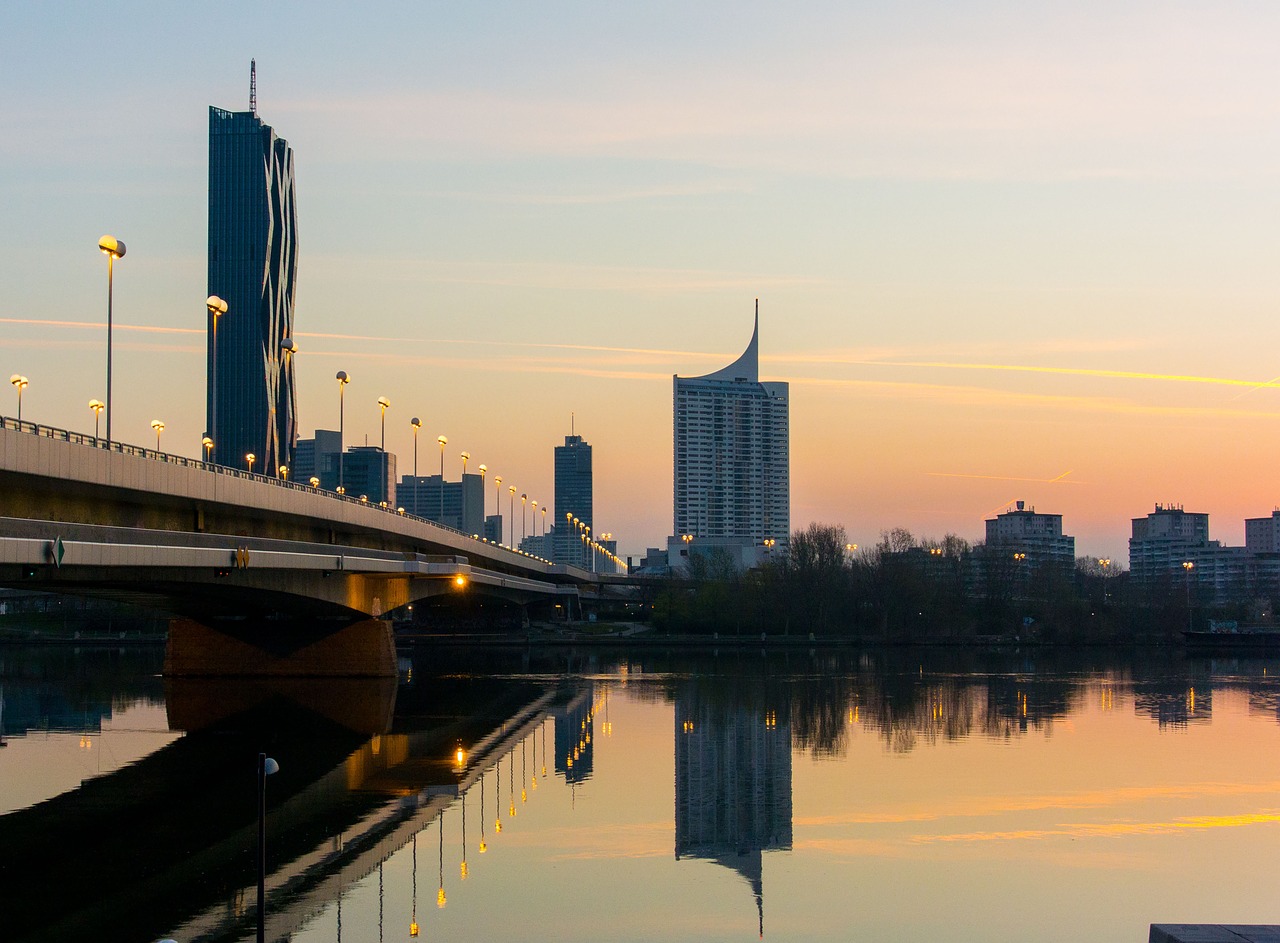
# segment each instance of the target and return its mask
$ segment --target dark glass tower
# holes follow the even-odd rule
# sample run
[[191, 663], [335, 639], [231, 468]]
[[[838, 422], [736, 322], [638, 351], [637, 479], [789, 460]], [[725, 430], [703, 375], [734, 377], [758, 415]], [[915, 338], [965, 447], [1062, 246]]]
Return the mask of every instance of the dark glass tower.
[[293, 153], [288, 144], [257, 116], [252, 100], [250, 112], [231, 112], [211, 106], [209, 148], [208, 292], [225, 300], [229, 309], [217, 323], [216, 382], [213, 317], [208, 321], [208, 377], [206, 427], [214, 442], [214, 459], [221, 464], [245, 468], [248, 453], [256, 455], [255, 470], [274, 475], [280, 465], [291, 466], [297, 435], [297, 412], [292, 357], [287, 355], [285, 341], [292, 338], [297, 255], [297, 232]]
[[566, 519], [566, 514], [579, 520], [587, 528], [593, 527], [593, 490], [592, 447], [582, 437], [572, 434], [565, 437], [565, 444], [554, 448], [555, 519], [551, 537], [551, 558], [558, 563], [587, 564], [590, 557], [580, 538], [582, 532]]

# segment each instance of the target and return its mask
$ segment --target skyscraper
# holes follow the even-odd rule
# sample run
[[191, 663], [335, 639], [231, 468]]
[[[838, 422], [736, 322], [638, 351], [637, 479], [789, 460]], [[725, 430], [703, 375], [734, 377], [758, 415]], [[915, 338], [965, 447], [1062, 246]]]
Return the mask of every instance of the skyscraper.
[[228, 313], [209, 320], [207, 413], [206, 426], [214, 442], [213, 456], [220, 464], [244, 467], [246, 453], [255, 454], [258, 468], [273, 474], [280, 465], [290, 465], [297, 435], [296, 400], [292, 359], [286, 352], [292, 342], [297, 249], [293, 151], [256, 113], [256, 79], [251, 71], [250, 110], [233, 112], [210, 106], [208, 220], [208, 293], [224, 299]]
[[746, 350], [734, 363], [708, 375], [690, 378], [674, 377], [674, 543], [678, 546], [683, 535], [692, 537], [692, 544], [757, 547], [767, 538], [786, 546], [790, 533], [789, 446], [789, 395], [787, 382], [760, 382], [758, 363], [758, 302], [754, 330]]
[[585, 550], [576, 525], [572, 525], [572, 518], [577, 518], [585, 528], [593, 528], [593, 484], [592, 447], [583, 437], [572, 434], [565, 437], [564, 445], [554, 448], [554, 468], [555, 514], [551, 543], [551, 557], [556, 562], [583, 565], [589, 561], [591, 555]]

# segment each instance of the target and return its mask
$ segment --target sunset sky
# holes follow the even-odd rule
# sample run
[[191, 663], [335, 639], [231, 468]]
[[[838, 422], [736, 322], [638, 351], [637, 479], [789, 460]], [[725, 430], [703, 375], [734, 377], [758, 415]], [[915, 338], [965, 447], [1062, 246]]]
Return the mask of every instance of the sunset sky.
[[[438, 467], [437, 434], [448, 435], [447, 477], [459, 474], [461, 449], [539, 501], [552, 500], [552, 449], [575, 424], [595, 448], [596, 531], [616, 533], [624, 556], [664, 540], [671, 526], [671, 376], [711, 372], [742, 352], [760, 298], [762, 377], [791, 382], [792, 524], [839, 523], [862, 545], [893, 525], [927, 536], [982, 537], [982, 521], [1018, 498], [1063, 517], [1080, 553], [1125, 557], [1130, 520], [1164, 501], [1211, 514], [1211, 537], [1242, 544], [1244, 517], [1267, 516], [1280, 501], [1280, 323], [1280, 228], [1280, 7], [1270, 3], [1083, 3], [592, 4], [9, 4], [0, 14], [0, 374], [28, 375], [23, 418], [92, 431], [88, 399], [105, 395], [105, 263], [95, 244], [107, 232], [128, 243], [115, 278], [115, 435], [146, 445], [153, 417], [165, 420], [164, 447], [195, 457], [203, 429], [207, 107], [247, 108], [249, 59], [257, 57], [259, 114], [295, 148], [301, 248], [296, 317], [302, 432], [337, 427], [336, 370], [347, 370], [347, 441], [377, 440], [379, 395], [390, 397], [388, 444], [412, 470], [411, 416], [423, 418], [422, 466]], [[0, 413], [15, 413], [14, 391], [1, 389]]]

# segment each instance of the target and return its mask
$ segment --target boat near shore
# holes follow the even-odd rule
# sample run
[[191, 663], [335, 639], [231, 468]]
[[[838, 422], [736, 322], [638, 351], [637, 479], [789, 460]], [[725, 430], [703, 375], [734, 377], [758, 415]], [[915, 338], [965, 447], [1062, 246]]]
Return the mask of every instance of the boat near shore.
[[1273, 625], [1242, 625], [1230, 620], [1210, 620], [1207, 629], [1185, 630], [1183, 636], [1188, 648], [1223, 651], [1230, 650], [1261, 650], [1280, 649], [1280, 627]]

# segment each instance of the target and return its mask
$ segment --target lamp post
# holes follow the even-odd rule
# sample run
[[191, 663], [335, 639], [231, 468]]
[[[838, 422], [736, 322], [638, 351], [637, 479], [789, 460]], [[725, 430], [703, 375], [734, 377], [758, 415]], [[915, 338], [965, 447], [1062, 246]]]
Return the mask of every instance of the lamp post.
[[320, 479], [316, 476], [310, 476], [309, 483], [313, 489], [318, 488], [320, 483]]
[[385, 415], [386, 411], [391, 405], [390, 400], [384, 396], [377, 399], [377, 404], [380, 408], [381, 420], [381, 443], [380, 448], [385, 452]]
[[287, 465], [282, 464], [278, 466], [278, 473], [280, 478], [287, 481], [288, 477], [289, 469]]
[[527, 493], [521, 493], [522, 507], [522, 544], [524, 543], [527, 536], [527, 504], [528, 498]]
[[201, 442], [203, 449], [206, 463], [210, 462], [211, 458], [211, 453], [214, 446], [214, 441], [209, 435], [204, 435]]
[[1104, 591], [1103, 602], [1104, 608], [1108, 601], [1108, 587], [1107, 580], [1109, 576], [1109, 572], [1112, 561], [1110, 558], [1100, 558], [1098, 561], [1103, 570], [1103, 587]]
[[161, 434], [165, 427], [165, 423], [158, 419], [153, 419], [150, 424], [151, 428], [155, 431], [156, 437], [156, 451], [161, 452]]
[[252, 474], [254, 462], [256, 461], [256, 455], [252, 452], [246, 454], [245, 458], [246, 460], [249, 473]]
[[103, 402], [95, 398], [89, 401], [88, 406], [95, 415], [95, 440], [99, 435], [99, 422], [101, 413], [106, 406]]
[[541, 509], [542, 513], [542, 536], [544, 545], [543, 549], [544, 554], [547, 548], [545, 547], [546, 525], [546, 520], [547, 508], [545, 503]]
[[109, 445], [112, 439], [111, 426], [112, 414], [111, 410], [112, 392], [112, 336], [113, 314], [113, 269], [115, 260], [123, 257], [126, 252], [126, 245], [111, 235], [103, 235], [99, 242], [99, 248], [108, 258], [107, 354], [107, 379], [105, 409], [107, 414], [106, 429], [106, 437]]
[[440, 477], [439, 500], [439, 515], [438, 522], [444, 524], [444, 450], [448, 441], [446, 435], [439, 435], [437, 441], [440, 446]]
[[467, 463], [471, 456], [469, 452], [464, 450], [460, 453], [462, 464], [462, 477], [460, 485], [460, 502], [461, 506], [460, 519], [460, 529], [465, 531], [468, 530], [466, 523], [467, 518], [466, 491], [466, 487], [465, 480]]
[[485, 492], [487, 465], [482, 462], [478, 467], [482, 481], [481, 495], [482, 499], [481, 518], [481, 535], [485, 537], [485, 507], [487, 500]]
[[538, 505], [540, 503], [536, 500], [531, 500], [530, 504], [534, 520], [534, 530], [536, 535], [538, 516]]
[[495, 476], [495, 514], [499, 519], [498, 543], [502, 544], [503, 532], [500, 509], [500, 503], [502, 476]]
[[22, 393], [29, 384], [28, 378], [21, 375], [15, 374], [11, 376], [10, 381], [17, 391], [18, 403], [17, 419], [21, 423], [22, 413]]
[[227, 302], [215, 295], [209, 295], [206, 301], [207, 310], [211, 320], [211, 364], [209, 385], [210, 389], [210, 428], [214, 436], [219, 435], [217, 420], [217, 407], [218, 403], [217, 382], [218, 373], [217, 366], [217, 357], [218, 349], [217, 334], [218, 320], [220, 315], [227, 313], [228, 309]]
[[514, 485], [509, 487], [510, 501], [509, 517], [511, 522], [511, 532], [510, 541], [511, 545], [515, 545], [514, 534], [514, 500], [517, 490]]
[[1184, 570], [1187, 607], [1188, 611], [1188, 631], [1192, 631], [1192, 614], [1190, 594], [1191, 584], [1191, 576], [1196, 564], [1190, 561], [1185, 561], [1181, 564]]
[[415, 514], [417, 510], [416, 494], [418, 471], [418, 434], [422, 425], [421, 420], [417, 417], [413, 417], [410, 422], [413, 431], [414, 445], [414, 468], [415, 490]]
[[335, 376], [339, 385], [340, 403], [338, 480], [338, 488], [340, 492], [344, 491], [344, 464], [343, 460], [344, 442], [344, 393], [345, 387], [349, 382], [349, 375], [344, 371], [338, 371]]
[[266, 809], [265, 791], [266, 787], [266, 777], [279, 771], [279, 764], [272, 758], [268, 757], [263, 753], [259, 753], [257, 767], [258, 791], [258, 875], [257, 898], [257, 943], [265, 943], [265, 887], [266, 865], [266, 831], [265, 827]]

